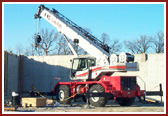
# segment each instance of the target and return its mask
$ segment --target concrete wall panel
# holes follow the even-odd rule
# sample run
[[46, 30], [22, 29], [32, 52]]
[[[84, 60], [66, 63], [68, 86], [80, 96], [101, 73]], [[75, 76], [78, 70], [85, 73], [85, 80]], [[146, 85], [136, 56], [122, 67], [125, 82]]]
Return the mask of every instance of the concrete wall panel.
[[[24, 64], [25, 68], [24, 77], [25, 77], [24, 82], [25, 84], [24, 89], [25, 91], [29, 91], [31, 89], [31, 85], [34, 85], [36, 89], [40, 91], [47, 92], [50, 90], [50, 84], [54, 78], [55, 77], [57, 77], [61, 79], [60, 81], [66, 82], [64, 81], [71, 81], [69, 80], [70, 66], [71, 68], [70, 60], [75, 56], [33, 56], [35, 57], [31, 56], [29, 57], [25, 57]], [[52, 87], [53, 89], [53, 86]]]
[[[117, 72], [113, 75], [131, 76], [132, 75], [137, 76], [137, 81], [141, 88], [142, 89], [146, 88], [147, 91], [159, 91], [160, 89], [159, 84], [162, 84], [162, 88], [164, 93], [164, 87], [167, 85], [164, 85], [165, 80], [164, 69], [164, 54], [149, 54], [145, 56], [145, 54], [136, 54], [135, 57], [135, 62], [138, 62], [139, 64], [139, 71], [135, 72], [130, 71], [125, 73]], [[152, 98], [160, 101], [161, 100], [160, 96], [153, 96], [151, 97], [146, 97], [148, 98]], [[146, 56], [146, 62], [144, 59]], [[145, 86], [144, 84], [145, 81]]]
[[[71, 69], [71, 64], [70, 60], [75, 57], [72, 55], [67, 56], [65, 55], [61, 55], [57, 56], [34, 56], [24, 57], [24, 86], [23, 90], [26, 91], [30, 91], [31, 89], [31, 85], [34, 85], [37, 90], [40, 91], [46, 92], [50, 91], [50, 84], [54, 78], [55, 77], [57, 77], [61, 79], [60, 81], [64, 82], [66, 81], [70, 81], [69, 77], [70, 67]], [[163, 90], [166, 85], [164, 85], [165, 79], [165, 74], [164, 76], [165, 71], [164, 66], [165, 65], [164, 58], [164, 54], [147, 54], [149, 55], [141, 54], [136, 54], [135, 57], [135, 62], [139, 62], [139, 68], [140, 70], [136, 72], [131, 71], [124, 73], [118, 72], [114, 73], [114, 75], [133, 76], [138, 76], [142, 78], [145, 82], [147, 92], [148, 91], [158, 91], [160, 82], [163, 86]], [[12, 90], [13, 91], [17, 91], [18, 89], [18, 56], [14, 55], [9, 55], [8, 58], [8, 95], [11, 95]], [[142, 82], [140, 78], [137, 78], [138, 82], [142, 89], [144, 89], [144, 85], [143, 80]], [[158, 100], [160, 100], [160, 97], [151, 97]], [[54, 84], [55, 86], [56, 80], [53, 84], [52, 88], [53, 88]]]
[[13, 95], [11, 93], [14, 91], [18, 91], [18, 56], [16, 55], [11, 55], [13, 54], [10, 55], [9, 53], [8, 58], [8, 90], [7, 95], [9, 96]]

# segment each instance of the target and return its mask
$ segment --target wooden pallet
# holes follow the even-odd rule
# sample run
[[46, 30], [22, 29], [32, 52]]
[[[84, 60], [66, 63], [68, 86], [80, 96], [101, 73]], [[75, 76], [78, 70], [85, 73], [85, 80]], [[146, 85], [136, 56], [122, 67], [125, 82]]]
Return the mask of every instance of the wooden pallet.
[[[156, 101], [154, 100], [145, 98], [145, 102], [148, 103], [156, 103]], [[142, 101], [144, 101], [144, 98], [142, 98]]]
[[32, 98], [22, 98], [22, 107], [42, 107], [46, 106], [46, 98], [36, 98], [30, 97]]
[[149, 99], [145, 99], [147, 102], [152, 103], [156, 103], [156, 101], [154, 100]]
[[15, 107], [4, 107], [4, 111], [16, 111], [17, 108]]

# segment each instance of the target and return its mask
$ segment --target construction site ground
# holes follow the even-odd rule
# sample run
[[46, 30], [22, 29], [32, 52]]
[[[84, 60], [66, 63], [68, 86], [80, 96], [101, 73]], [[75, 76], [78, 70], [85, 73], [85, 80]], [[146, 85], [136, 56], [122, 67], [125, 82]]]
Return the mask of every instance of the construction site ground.
[[37, 107], [19, 107], [14, 111], [4, 111], [7, 112], [39, 112], [54, 112], [52, 113], [61, 112], [93, 112], [104, 112], [110, 113], [115, 112], [119, 113], [128, 112], [158, 112], [163, 113], [164, 111], [164, 105], [159, 103], [160, 104], [155, 103], [151, 103], [147, 102], [144, 103], [140, 102], [135, 102], [132, 106], [128, 106], [124, 107], [119, 105], [114, 101], [109, 101], [107, 105], [104, 107], [96, 107], [90, 106], [88, 107], [86, 103], [82, 102], [75, 102], [70, 105], [66, 105], [62, 104], [55, 106]]

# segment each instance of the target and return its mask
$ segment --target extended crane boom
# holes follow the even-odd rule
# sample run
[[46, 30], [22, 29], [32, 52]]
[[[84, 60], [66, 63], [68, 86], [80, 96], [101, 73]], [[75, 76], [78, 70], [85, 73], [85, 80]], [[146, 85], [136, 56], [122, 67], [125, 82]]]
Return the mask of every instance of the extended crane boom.
[[[39, 18], [43, 18], [53, 25], [64, 37], [67, 42], [69, 47], [73, 53], [73, 54], [77, 56], [76, 52], [72, 47], [67, 37], [77, 44], [90, 54], [90, 55], [94, 57], [84, 57], [86, 56], [81, 57], [73, 58], [72, 62], [72, 66], [70, 70], [70, 75], [71, 82], [58, 82], [54, 87], [52, 93], [56, 94], [56, 99], [62, 103], [69, 104], [71, 101], [71, 99], [76, 99], [81, 98], [85, 100], [87, 99], [87, 103], [90, 103], [91, 105], [100, 107], [105, 106], [109, 98], [114, 99], [122, 106], [128, 106], [133, 104], [136, 97], [145, 96], [145, 90], [140, 90], [140, 86], [137, 83], [137, 76], [123, 76], [119, 73], [115, 75], [115, 72], [138, 71], [138, 64], [134, 60], [134, 56], [128, 53], [121, 52], [119, 56], [115, 54], [110, 55], [109, 51], [109, 47], [95, 37], [79, 26], [54, 9], [50, 10], [43, 5], [40, 5], [37, 12], [35, 15], [35, 19]], [[40, 39], [41, 41], [40, 35], [36, 35], [36, 39], [39, 44]]]
[[98, 61], [101, 61], [102, 63], [102, 65], [109, 65], [109, 60], [107, 59], [111, 56], [110, 55], [109, 51], [110, 47], [102, 42], [94, 36], [88, 32], [84, 29], [79, 26], [63, 15], [56, 10], [54, 9], [51, 10], [47, 8], [43, 5], [40, 5], [37, 12], [34, 17], [35, 19], [43, 17], [41, 18], [43, 18], [53, 25], [58, 31], [69, 38], [73, 41], [75, 42], [82, 48], [86, 51], [92, 56], [96, 57]]

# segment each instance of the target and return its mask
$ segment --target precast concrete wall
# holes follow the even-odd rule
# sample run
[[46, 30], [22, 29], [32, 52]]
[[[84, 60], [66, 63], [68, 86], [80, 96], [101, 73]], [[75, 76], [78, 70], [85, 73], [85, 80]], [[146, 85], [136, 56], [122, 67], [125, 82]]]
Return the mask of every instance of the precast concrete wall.
[[6, 51], [4, 51], [4, 76], [3, 80], [4, 84], [4, 94], [5, 98], [11, 97], [12, 96], [12, 92], [22, 92], [23, 90], [23, 84], [24, 76], [23, 71], [24, 73], [24, 68], [23, 64], [24, 60], [22, 55], [18, 55], [20, 56], [10, 53], [9, 53]]
[[[23, 69], [23, 65], [24, 66], [24, 70], [19, 71], [24, 73], [20, 77], [18, 74], [18, 66], [19, 62], [18, 59], [19, 57], [15, 55], [8, 55], [8, 66], [7, 71], [8, 69], [7, 77], [8, 77], [6, 81], [5, 81], [7, 84], [6, 89], [7, 87], [7, 95], [11, 95], [12, 90], [13, 91], [18, 91], [20, 87], [22, 87], [22, 91], [29, 91], [31, 90], [31, 86], [34, 85], [35, 89], [39, 91], [45, 92], [49, 92], [50, 91], [50, 85], [54, 78], [56, 77], [60, 78], [60, 81], [63, 82], [70, 81], [69, 76], [71, 65], [71, 64], [70, 60], [74, 58], [74, 56], [73, 55], [69, 55], [47, 56], [30, 56], [28, 57], [24, 56], [23, 64], [22, 66], [21, 64], [21, 69]], [[164, 54], [135, 54], [135, 62], [139, 62], [139, 71], [133, 72], [134, 71], [124, 72], [117, 72], [112, 75], [116, 76], [114, 75], [123, 76], [137, 76], [138, 84], [140, 85], [141, 89], [145, 89], [148, 91], [159, 91], [159, 85], [161, 82], [164, 92], [166, 86], [164, 82], [166, 81], [165, 69], [164, 68], [166, 64], [164, 57]], [[154, 97], [153, 95], [151, 98], [158, 100], [160, 100], [159, 96]], [[56, 79], [52, 84], [51, 89], [53, 89], [53, 86], [57, 83]], [[19, 82], [20, 84], [17, 83]]]
[[[159, 83], [160, 84], [162, 84], [163, 93], [164, 92], [165, 85], [166, 86], [164, 82], [166, 81], [166, 77], [165, 72], [164, 65], [166, 65], [164, 59], [164, 54], [136, 54], [135, 57], [135, 62], [138, 62], [139, 64], [139, 71], [118, 72], [117, 72], [113, 75], [130, 76], [137, 76], [137, 81], [141, 88], [141, 89], [145, 89], [147, 91], [159, 91], [160, 89]], [[147, 98], [154, 99], [160, 101], [161, 99], [161, 97], [159, 96], [147, 96]], [[162, 94], [166, 95], [165, 94], [165, 93]], [[164, 102], [164, 99], [163, 100]]]
[[[164, 69], [164, 68], [166, 64], [167, 63], [163, 61], [165, 60], [164, 58], [164, 54], [149, 54], [148, 56], [147, 65], [146, 63], [147, 71], [148, 71], [146, 77], [147, 75], [146, 79], [147, 78], [145, 82], [146, 82], [147, 90], [148, 91], [158, 91], [160, 89], [158, 85], [159, 83], [162, 84], [162, 88], [164, 93], [163, 93], [165, 97], [166, 92], [165, 94], [166, 91], [165, 90], [166, 84], [165, 86], [166, 78], [166, 69]], [[160, 97], [148, 97], [151, 98], [155, 99], [160, 100]], [[164, 102], [164, 99], [163, 100]]]
[[6, 94], [5, 92], [6, 96], [11, 96], [13, 91], [18, 91], [18, 56], [17, 55], [9, 54], [8, 55], [8, 66], [7, 73], [8, 71], [7, 82], [7, 91]]
[[[74, 56], [64, 55], [66, 56], [57, 55], [59, 56], [34, 56], [24, 57], [24, 91], [28, 91], [32, 89], [31, 88], [32, 84], [35, 88], [37, 90], [45, 92], [49, 92], [50, 90], [50, 85], [54, 78], [57, 77], [61, 79], [59, 80], [63, 82], [68, 81], [70, 81], [69, 76], [71, 64], [70, 61]], [[55, 85], [57, 81], [55, 80], [53, 83], [51, 88], [53, 89], [54, 83]]]

